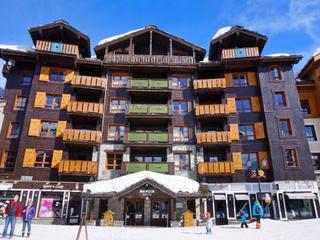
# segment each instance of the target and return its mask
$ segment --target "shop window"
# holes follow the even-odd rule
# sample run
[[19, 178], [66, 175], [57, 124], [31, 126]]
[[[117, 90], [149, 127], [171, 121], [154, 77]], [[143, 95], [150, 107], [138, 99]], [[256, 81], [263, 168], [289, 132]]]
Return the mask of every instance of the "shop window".
[[274, 66], [270, 67], [270, 70], [273, 80], [282, 80], [281, 71], [281, 70], [280, 66]]
[[303, 114], [304, 115], [312, 114], [311, 113], [309, 103], [309, 101], [307, 100], [301, 100], [300, 102]]
[[291, 123], [289, 119], [281, 119], [279, 120], [279, 124], [280, 132], [281, 136], [291, 136], [292, 134], [292, 132]]
[[248, 86], [248, 82], [247, 77], [245, 73], [241, 74], [234, 74], [232, 75], [233, 81], [233, 86], [236, 87], [246, 87]]
[[17, 138], [19, 137], [20, 129], [20, 123], [14, 122], [10, 122], [9, 125], [7, 134], [7, 138]]
[[112, 77], [112, 87], [117, 88], [123, 88], [127, 87], [129, 77], [128, 76], [114, 75]]
[[4, 168], [10, 170], [14, 168], [15, 157], [14, 152], [15, 151], [9, 151], [8, 149], [4, 149], [6, 150], [3, 150], [0, 164], [0, 168]]
[[125, 113], [126, 111], [126, 100], [115, 99], [111, 99], [110, 108], [110, 112], [113, 113]]
[[299, 161], [298, 161], [296, 149], [285, 149], [284, 152], [286, 163], [287, 166], [290, 167], [298, 167], [299, 165]]
[[24, 72], [22, 75], [20, 83], [23, 86], [30, 86], [32, 82], [33, 74], [30, 72]]
[[65, 72], [62, 70], [54, 69], [50, 69], [49, 80], [51, 82], [56, 82], [63, 83], [65, 78]]
[[122, 125], [110, 125], [109, 127], [108, 136], [108, 140], [111, 141], [123, 141], [124, 137], [124, 131], [125, 127]]
[[53, 109], [55, 110], [60, 109], [61, 105], [62, 96], [56, 95], [46, 95], [46, 101], [45, 108], [48, 109]]
[[123, 156], [122, 153], [107, 153], [106, 166], [106, 168], [112, 170], [116, 170], [121, 169], [122, 160]]
[[315, 127], [312, 125], [305, 125], [305, 130], [308, 141], [317, 141], [317, 135], [316, 137]]
[[249, 170], [250, 169], [258, 169], [257, 153], [244, 153], [240, 154], [242, 155], [242, 165], [243, 169]]
[[36, 157], [34, 166], [37, 167], [43, 168], [47, 168], [51, 167], [51, 164], [53, 155], [53, 151], [51, 150], [36, 150]]
[[188, 87], [190, 80], [190, 78], [185, 78], [176, 77], [172, 78], [172, 87], [175, 88], [180, 89], [184, 89]]
[[63, 194], [61, 193], [53, 193], [41, 192], [41, 197], [39, 210], [38, 215], [39, 218], [61, 218], [62, 214], [62, 210]]
[[16, 96], [14, 105], [13, 109], [17, 111], [24, 111], [26, 107], [27, 99], [26, 97], [20, 96]]
[[249, 125], [239, 125], [239, 129], [240, 139], [243, 140], [251, 140], [255, 139], [254, 132], [254, 128], [252, 124], [247, 124]]
[[285, 92], [281, 91], [278, 91], [274, 93], [274, 102], [276, 107], [286, 107], [287, 105], [286, 95]]
[[173, 141], [178, 142], [185, 142], [189, 140], [189, 128], [187, 127], [174, 127], [173, 130]]
[[173, 101], [172, 108], [173, 114], [184, 114], [188, 112], [188, 102], [186, 101]]
[[190, 168], [190, 155], [187, 153], [178, 153], [174, 154], [175, 169], [178, 170], [189, 170]]
[[251, 102], [250, 99], [236, 99], [236, 106], [237, 112], [245, 113], [248, 112], [252, 112]]
[[43, 137], [56, 137], [57, 127], [57, 122], [43, 121], [41, 121], [41, 129], [40, 136]]
[[311, 158], [313, 162], [314, 170], [316, 171], [320, 171], [320, 153], [311, 153]]

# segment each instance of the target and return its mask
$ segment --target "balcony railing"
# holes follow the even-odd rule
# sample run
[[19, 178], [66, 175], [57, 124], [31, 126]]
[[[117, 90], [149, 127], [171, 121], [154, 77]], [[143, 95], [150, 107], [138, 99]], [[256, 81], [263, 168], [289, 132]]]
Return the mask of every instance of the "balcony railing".
[[127, 133], [127, 142], [134, 143], [168, 143], [169, 141], [169, 134], [164, 132], [131, 132]]
[[89, 143], [100, 143], [101, 139], [101, 133], [100, 131], [84, 130], [70, 129], [66, 129], [63, 134], [63, 140], [66, 141], [70, 142]]
[[68, 174], [73, 175], [95, 175], [97, 172], [97, 162], [90, 161], [74, 160], [64, 160], [60, 162], [58, 171], [60, 175]]
[[162, 104], [130, 104], [128, 107], [127, 114], [149, 115], [168, 115], [169, 113], [169, 109], [168, 105]]
[[37, 40], [36, 45], [36, 50], [40, 51], [44, 51], [56, 53], [61, 53], [65, 54], [76, 55], [78, 58], [79, 56], [79, 49], [77, 45], [68, 44], [52, 42], [47, 41]]
[[72, 101], [68, 103], [67, 111], [72, 113], [91, 114], [95, 114], [102, 115], [103, 113], [103, 104], [99, 103], [83, 102]]
[[122, 166], [122, 173], [124, 174], [137, 172], [146, 170], [160, 173], [169, 174], [174, 174], [174, 163], [160, 162], [162, 163], [148, 163], [128, 162], [124, 162]]
[[251, 57], [255, 57], [260, 56], [258, 47], [252, 47], [248, 48], [244, 48], [226, 49], [222, 49], [222, 53], [221, 58], [224, 59], [240, 58]]
[[136, 55], [116, 54], [109, 54], [105, 56], [105, 61], [109, 63], [124, 64], [139, 64], [139, 65], [143, 64], [168, 65], [194, 65], [195, 61], [193, 57], [191, 56], [179, 56], [157, 55]]
[[218, 78], [216, 79], [202, 79], [194, 80], [193, 82], [193, 86], [195, 90], [200, 89], [222, 89], [226, 88], [226, 79], [224, 78]]
[[231, 140], [231, 136], [230, 132], [222, 131], [209, 131], [211, 132], [206, 132], [196, 133], [196, 137], [197, 141], [198, 144], [203, 143], [230, 143], [232, 139]]
[[233, 164], [233, 162], [201, 162], [199, 163], [198, 164], [198, 174], [202, 175], [205, 174], [232, 174], [235, 172]]
[[105, 88], [106, 83], [106, 79], [104, 78], [96, 77], [92, 76], [88, 76], [76, 75], [71, 81], [71, 85], [75, 87], [90, 88], [98, 88], [102, 89]]
[[131, 79], [128, 83], [128, 88], [135, 89], [168, 89], [169, 87], [169, 81], [166, 79]]
[[196, 105], [195, 108], [196, 116], [203, 115], [220, 115], [229, 114], [229, 110], [227, 104], [210, 104], [208, 105]]

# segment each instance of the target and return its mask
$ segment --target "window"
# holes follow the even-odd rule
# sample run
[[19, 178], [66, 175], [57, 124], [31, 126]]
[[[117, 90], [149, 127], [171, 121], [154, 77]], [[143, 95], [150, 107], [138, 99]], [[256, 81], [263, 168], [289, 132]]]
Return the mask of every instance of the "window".
[[309, 101], [307, 100], [301, 100], [300, 102], [303, 114], [304, 115], [311, 114], [309, 103]]
[[13, 151], [8, 151], [10, 150], [6, 149], [4, 150], [3, 151], [1, 161], [0, 168], [13, 169], [14, 167], [15, 158], [14, 153]]
[[45, 108], [48, 109], [60, 109], [61, 103], [61, 101], [62, 97], [57, 95], [46, 95], [46, 103]]
[[65, 75], [63, 70], [54, 69], [50, 69], [50, 78], [49, 76], [50, 82], [60, 82], [60, 83], [62, 82], [63, 84], [65, 76]]
[[274, 97], [275, 102], [275, 106], [278, 107], [286, 107], [287, 105], [286, 97], [285, 92], [280, 91], [282, 92], [276, 92], [274, 93], [275, 99]]
[[128, 80], [129, 77], [127, 76], [114, 75], [112, 78], [112, 87], [116, 88], [120, 88], [125, 87], [127, 86]]
[[18, 111], [22, 111], [25, 110], [27, 99], [26, 97], [18, 96], [17, 95], [15, 101], [14, 106], [14, 110]]
[[180, 114], [187, 113], [188, 111], [188, 102], [184, 101], [173, 101], [173, 114]]
[[319, 171], [320, 169], [320, 153], [311, 153], [311, 158], [313, 162], [314, 170]]
[[239, 125], [239, 129], [240, 139], [243, 140], [251, 140], [255, 139], [254, 134], [254, 129], [253, 125]]
[[111, 141], [123, 141], [124, 135], [124, 128], [125, 128], [124, 126], [116, 125], [110, 125], [109, 127], [108, 136], [108, 140]]
[[189, 128], [187, 127], [174, 127], [173, 130], [173, 141], [182, 142], [188, 141], [189, 139]]
[[233, 86], [236, 87], [244, 87], [248, 86], [248, 83], [246, 74], [242, 73], [244, 74], [235, 74], [231, 75], [233, 76]]
[[258, 168], [257, 157], [257, 153], [242, 153], [242, 163], [243, 169], [247, 169], [246, 170], [250, 169], [254, 169], [254, 170]]
[[308, 141], [317, 141], [317, 139], [315, 131], [315, 127], [312, 125], [306, 125], [305, 128], [305, 130]]
[[251, 103], [250, 99], [237, 99], [236, 102], [236, 106], [237, 112], [245, 113], [247, 112], [251, 112]]
[[113, 113], [125, 113], [126, 109], [126, 100], [114, 99], [111, 100], [110, 112]]
[[57, 124], [56, 122], [42, 121], [41, 124], [41, 129], [40, 136], [45, 137], [55, 137], [56, 135], [57, 128]]
[[7, 138], [17, 138], [19, 137], [20, 129], [20, 124], [16, 122], [10, 122], [9, 125], [8, 129]]
[[122, 154], [120, 153], [107, 153], [106, 166], [106, 168], [112, 170], [116, 170], [121, 169], [122, 158]]
[[273, 80], [282, 80], [281, 73], [281, 71], [280, 66], [272, 66], [270, 69]]
[[288, 167], [298, 167], [299, 165], [297, 157], [296, 149], [285, 149], [285, 153], [284, 151], [285, 156], [285, 160]]
[[175, 169], [178, 170], [189, 170], [190, 168], [190, 163], [189, 154], [187, 153], [180, 153], [178, 154], [174, 154]]
[[21, 81], [22, 82], [20, 82], [22, 86], [30, 86], [32, 81], [32, 73], [24, 73], [22, 76]]
[[172, 78], [172, 87], [175, 88], [183, 89], [188, 87], [188, 84], [190, 80], [189, 78], [181, 78], [176, 77]]
[[291, 123], [289, 119], [281, 119], [279, 120], [279, 124], [280, 132], [281, 136], [288, 136], [292, 135], [292, 132]]
[[51, 167], [51, 164], [53, 155], [53, 151], [47, 150], [37, 150], [36, 153], [35, 167], [43, 167], [41, 168], [47, 167]]
[[163, 162], [164, 158], [161, 156], [134, 156], [133, 161], [136, 162], [144, 162], [149, 163], [147, 162], [152, 163], [150, 162], [158, 163]]

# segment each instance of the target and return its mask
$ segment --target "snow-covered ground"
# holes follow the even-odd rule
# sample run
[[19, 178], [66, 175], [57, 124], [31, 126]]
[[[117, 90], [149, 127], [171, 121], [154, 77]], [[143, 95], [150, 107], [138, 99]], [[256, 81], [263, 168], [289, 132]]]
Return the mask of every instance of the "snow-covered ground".
[[[262, 228], [259, 230], [255, 229], [255, 223], [249, 224], [249, 229], [240, 229], [238, 225], [214, 226], [212, 235], [206, 235], [204, 227], [176, 228], [137, 227], [100, 227], [88, 226], [89, 240], [138, 240], [142, 239], [163, 240], [186, 240], [209, 239], [242, 240], [302, 240], [318, 240], [320, 237], [320, 219], [314, 219], [312, 220], [305, 220], [285, 222], [270, 220], [262, 220]], [[75, 240], [79, 226], [44, 225], [38, 225], [34, 224], [33, 226], [31, 240], [55, 240], [59, 239], [68, 240]], [[16, 226], [16, 234], [20, 234], [21, 228], [20, 224]], [[84, 228], [81, 235], [81, 240], [85, 239]], [[22, 239], [18, 235], [13, 239]], [[4, 226], [0, 226], [0, 231], [2, 232]]]

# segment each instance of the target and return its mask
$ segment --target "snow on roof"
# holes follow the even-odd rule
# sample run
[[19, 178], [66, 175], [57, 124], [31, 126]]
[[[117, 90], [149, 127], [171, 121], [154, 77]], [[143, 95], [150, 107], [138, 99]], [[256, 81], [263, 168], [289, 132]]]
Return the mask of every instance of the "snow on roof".
[[112, 41], [128, 35], [142, 30], [146, 28], [138, 28], [140, 29], [136, 29], [122, 34], [116, 35], [103, 39], [98, 42], [98, 45], [101, 45], [105, 43], [110, 42]]
[[86, 193], [88, 189], [92, 194], [99, 193], [109, 193], [113, 192], [118, 193], [139, 182], [146, 179], [149, 179], [154, 181], [168, 189], [174, 193], [183, 192], [193, 193], [198, 192], [199, 187], [199, 183], [191, 179], [181, 176], [169, 175], [157, 173], [149, 171], [141, 171], [139, 172], [119, 177], [114, 179], [108, 180], [103, 180], [90, 183], [84, 185], [83, 190]]
[[33, 47], [21, 45], [0, 45], [0, 49], [6, 49], [18, 51], [27, 52], [33, 51], [34, 49]]
[[314, 53], [313, 56], [315, 56], [319, 54], [320, 54], [320, 47], [318, 47]]
[[219, 37], [220, 36], [231, 30], [233, 28], [230, 26], [226, 26], [228, 27], [224, 27], [217, 30], [215, 34], [212, 38], [212, 40]]
[[210, 62], [209, 57], [207, 56], [201, 61], [199, 62], [202, 63]]
[[286, 56], [290, 56], [290, 54], [286, 53], [276, 53], [272, 54], [264, 55], [267, 57], [273, 57]]

